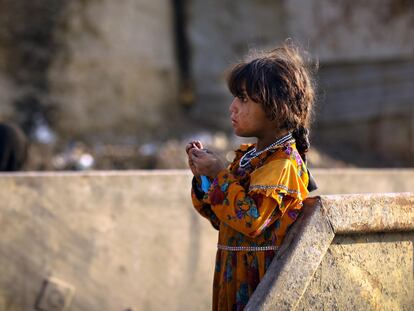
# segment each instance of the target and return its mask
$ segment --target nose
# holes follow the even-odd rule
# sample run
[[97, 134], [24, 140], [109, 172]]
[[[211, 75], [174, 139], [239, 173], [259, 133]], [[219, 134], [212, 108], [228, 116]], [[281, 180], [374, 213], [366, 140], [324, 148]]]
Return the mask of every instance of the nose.
[[234, 113], [236, 113], [237, 109], [237, 97], [235, 97], [232, 102], [229, 108], [229, 112], [233, 114]]

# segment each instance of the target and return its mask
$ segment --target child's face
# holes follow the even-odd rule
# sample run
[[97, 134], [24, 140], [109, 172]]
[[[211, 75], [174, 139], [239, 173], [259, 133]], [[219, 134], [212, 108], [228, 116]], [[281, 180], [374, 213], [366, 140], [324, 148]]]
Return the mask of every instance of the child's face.
[[246, 96], [245, 98], [241, 98], [235, 97], [232, 102], [230, 106], [229, 110], [231, 114], [231, 121], [236, 135], [243, 137], [258, 137], [258, 138], [266, 136], [270, 133], [274, 132], [277, 127], [276, 122], [268, 119], [264, 110], [260, 104], [255, 102]]

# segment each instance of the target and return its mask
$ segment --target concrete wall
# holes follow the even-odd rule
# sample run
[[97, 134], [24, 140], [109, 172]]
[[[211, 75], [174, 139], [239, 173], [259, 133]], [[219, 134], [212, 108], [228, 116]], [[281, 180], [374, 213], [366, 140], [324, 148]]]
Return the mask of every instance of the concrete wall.
[[414, 188], [414, 169], [315, 169], [311, 171], [317, 181], [319, 189], [314, 192], [313, 195], [341, 194], [364, 193], [379, 193], [402, 192], [411, 192]]
[[[139, 139], [144, 140], [145, 136], [155, 137], [153, 129], [165, 130], [167, 122], [179, 108], [177, 101], [177, 69], [174, 50], [174, 38], [172, 4], [167, 0], [147, 1], [124, 0], [115, 2], [106, 0], [70, 1], [52, 1], [34, 0], [29, 4], [25, 1], [3, 1], [0, 5], [0, 89], [1, 93], [0, 118], [11, 118], [32, 128], [36, 117], [46, 118], [54, 130], [62, 137], [93, 136], [109, 140], [128, 135], [135, 136], [139, 132]], [[164, 123], [164, 128], [160, 129], [160, 123]]]
[[335, 237], [298, 305], [296, 310], [324, 310], [328, 309], [369, 310], [412, 310], [414, 306], [414, 301], [412, 293], [414, 293], [413, 262], [414, 231], [406, 232], [348, 235], [339, 235]]
[[320, 147], [336, 144], [343, 154], [348, 149], [353, 148], [360, 153], [369, 153], [391, 164], [399, 161], [410, 166], [414, 165], [414, 107], [413, 103], [414, 75], [414, 60], [397, 59], [391, 60], [377, 60], [363, 63], [359, 62], [338, 64], [321, 64], [319, 75], [319, 85], [320, 93], [316, 111], [316, 120], [314, 130], [314, 140]]
[[414, 38], [414, 5], [411, 1], [391, 0], [374, 0], [360, 1], [356, 3], [344, 0], [331, 1], [327, 0], [294, 0], [285, 2], [286, 11], [288, 18], [286, 18], [287, 26], [290, 35], [309, 47], [313, 54], [323, 62], [363, 62], [377, 60], [408, 58], [412, 59], [414, 48], [410, 43]]
[[[214, 234], [209, 225], [194, 213], [189, 203], [189, 176], [184, 174], [147, 173], [119, 174], [110, 173], [89, 175], [69, 174], [57, 174], [6, 176], [0, 177], [1, 201], [0, 225], [2, 229], [0, 253], [0, 310], [16, 311], [32, 309], [41, 295], [44, 280], [53, 277], [67, 284], [75, 290], [70, 310], [145, 310], [165, 310], [165, 305], [170, 310], [209, 310], [211, 276], [213, 271], [215, 243], [210, 243]], [[65, 291], [60, 289], [60, 296], [64, 297]]]
[[404, 194], [381, 194], [324, 196], [306, 201], [304, 211], [286, 237], [281, 249], [247, 305], [245, 310], [413, 310], [414, 302], [414, 273], [413, 269], [414, 249], [414, 193]]
[[[49, 78], [51, 82], [51, 96], [59, 104], [58, 128], [69, 136], [82, 133], [102, 132], [108, 135], [116, 129], [116, 136], [123, 132], [135, 136], [139, 131], [141, 139], [146, 136], [155, 136], [152, 131], [156, 129], [160, 131], [160, 124], [168, 124], [168, 119], [176, 113], [179, 107], [177, 100], [177, 67], [175, 61], [172, 5], [170, 1], [161, 0], [153, 1], [138, 1], [134, 0], [112, 1], [105, 0], [101, 1], [80, 1], [70, 2], [65, 17], [65, 28], [56, 30], [64, 48], [56, 57], [49, 71]], [[73, 128], [73, 120], [76, 120], [77, 126]]]
[[[191, 176], [188, 171], [133, 171], [129, 172], [55, 173], [21, 173], [0, 175], [0, 226], [2, 230], [0, 237], [0, 310], [16, 311], [33, 309], [36, 304], [55, 304], [62, 307], [65, 301], [71, 306], [68, 310], [157, 310], [190, 310], [209, 310], [211, 303], [211, 289], [217, 232], [193, 210], [189, 196]], [[315, 170], [314, 174], [320, 185], [319, 193], [386, 192], [409, 191], [413, 189], [414, 170]], [[50, 280], [49, 285], [45, 285], [44, 280]]]

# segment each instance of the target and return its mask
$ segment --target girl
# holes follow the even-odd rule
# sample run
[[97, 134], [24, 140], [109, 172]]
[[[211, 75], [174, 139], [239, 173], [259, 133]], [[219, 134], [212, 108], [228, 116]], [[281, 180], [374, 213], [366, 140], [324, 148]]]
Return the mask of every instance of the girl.
[[[306, 166], [305, 154], [309, 148], [308, 133], [309, 119], [314, 100], [314, 92], [310, 77], [304, 63], [297, 50], [292, 47], [284, 46], [235, 65], [228, 76], [228, 87], [234, 98], [230, 106], [231, 121], [236, 135], [244, 137], [257, 137], [257, 144], [243, 145], [237, 150], [235, 160], [226, 169], [223, 163], [215, 154], [204, 149], [200, 141], [192, 141], [186, 147], [190, 167], [194, 175], [192, 186], [192, 198], [195, 208], [202, 216], [206, 217], [219, 232], [213, 290], [213, 310], [242, 310], [265, 273], [283, 240], [288, 227], [295, 221], [302, 206], [302, 202], [315, 187], [314, 182], [309, 185], [310, 176]], [[212, 183], [207, 192], [202, 191], [200, 175], [208, 176]]]

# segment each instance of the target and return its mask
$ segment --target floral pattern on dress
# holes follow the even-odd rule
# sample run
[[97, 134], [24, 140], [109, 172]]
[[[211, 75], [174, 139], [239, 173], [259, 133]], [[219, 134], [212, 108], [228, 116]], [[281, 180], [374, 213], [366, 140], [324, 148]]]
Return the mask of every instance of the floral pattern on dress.
[[[302, 201], [307, 195], [306, 188], [308, 180], [307, 169], [294, 144], [287, 144], [281, 148], [272, 149], [251, 160], [250, 164], [243, 168], [239, 167], [239, 159], [255, 145], [243, 145], [236, 153], [236, 157], [227, 170], [220, 171], [206, 195], [196, 194], [194, 182], [192, 191], [193, 203], [198, 212], [209, 220], [215, 228], [219, 228], [218, 244], [228, 246], [280, 246], [287, 230], [297, 218], [302, 207]], [[271, 263], [277, 251], [273, 250], [259, 251], [230, 251], [221, 249], [217, 251], [213, 289], [213, 310], [243, 310], [247, 304], [250, 297], [260, 282]], [[251, 179], [253, 175], [259, 168], [267, 174], [277, 187], [250, 187]], [[265, 169], [270, 162], [280, 160], [288, 162], [291, 171], [286, 180], [282, 178], [282, 185], [278, 176], [283, 173]], [[303, 185], [301, 189], [292, 188], [292, 185]]]

